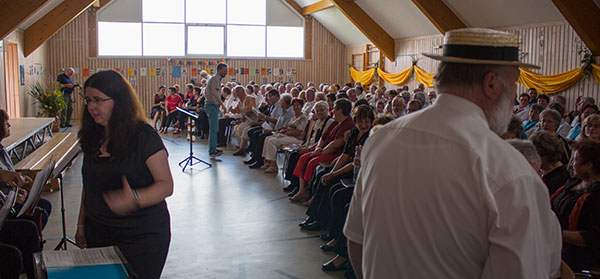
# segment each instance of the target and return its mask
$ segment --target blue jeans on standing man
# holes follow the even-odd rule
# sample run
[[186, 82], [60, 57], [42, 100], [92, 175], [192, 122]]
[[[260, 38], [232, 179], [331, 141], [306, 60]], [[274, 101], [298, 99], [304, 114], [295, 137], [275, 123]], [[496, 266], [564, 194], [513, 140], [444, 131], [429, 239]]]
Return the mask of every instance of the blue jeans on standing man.
[[205, 109], [207, 113], [209, 122], [209, 154], [217, 152], [217, 136], [219, 127], [218, 122], [219, 104], [205, 104]]

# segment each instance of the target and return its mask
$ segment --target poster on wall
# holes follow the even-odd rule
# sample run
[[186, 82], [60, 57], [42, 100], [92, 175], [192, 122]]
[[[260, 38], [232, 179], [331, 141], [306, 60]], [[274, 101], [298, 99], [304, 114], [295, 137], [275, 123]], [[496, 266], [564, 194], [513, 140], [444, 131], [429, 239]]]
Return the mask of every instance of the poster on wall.
[[181, 66], [172, 66], [172, 77], [175, 78], [181, 78]]
[[279, 71], [279, 68], [274, 68], [273, 71], [273, 75], [278, 75]]
[[267, 75], [271, 75], [272, 73], [272, 69], [271, 68], [267, 68], [266, 73], [267, 71]]
[[198, 76], [198, 69], [196, 68], [192, 68], [191, 71], [191, 76], [194, 77]]
[[242, 66], [239, 70], [240, 75], [244, 75], [245, 73], [245, 71], [243, 67]]
[[90, 75], [90, 69], [88, 68], [83, 68], [82, 71], [82, 76], [85, 77], [89, 77]]
[[149, 76], [151, 77], [155, 77], [157, 72], [156, 68], [152, 67], [150, 68], [149, 69]]
[[141, 68], [140, 69], [140, 76], [147, 76], [147, 68], [143, 67]]
[[283, 76], [279, 76], [278, 78], [278, 82], [281, 83], [283, 83], [284, 79]]
[[20, 71], [20, 85], [23, 86], [25, 85], [25, 72], [24, 65], [20, 65], [19, 67]]
[[288, 82], [290, 83], [294, 83], [294, 77], [292, 76], [288, 76]]
[[235, 69], [230, 67], [228, 69], [228, 75], [230, 76], [234, 76], [235, 74]]
[[211, 68], [208, 72], [211, 76], [214, 75], [215, 75], [215, 69], [213, 68]]
[[[160, 69], [160, 75], [161, 77], [165, 77], [167, 74], [167, 70], [166, 66], [161, 66]], [[157, 71], [157, 76], [159, 72], [158, 73], [158, 68]]]
[[181, 75], [183, 76], [187, 76], [188, 72], [188, 69], [186, 67], [182, 67]]
[[263, 84], [267, 84], [267, 77], [265, 76], [262, 77], [262, 82]]
[[128, 67], [127, 70], [127, 76], [129, 77], [133, 77], [134, 75], [134, 68]]
[[263, 75], [267, 75], [267, 69], [265, 68], [260, 68], [260, 75], [265, 76]]
[[134, 76], [130, 77], [129, 76], [129, 81], [131, 85], [135, 87], [137, 83], [136, 77]]

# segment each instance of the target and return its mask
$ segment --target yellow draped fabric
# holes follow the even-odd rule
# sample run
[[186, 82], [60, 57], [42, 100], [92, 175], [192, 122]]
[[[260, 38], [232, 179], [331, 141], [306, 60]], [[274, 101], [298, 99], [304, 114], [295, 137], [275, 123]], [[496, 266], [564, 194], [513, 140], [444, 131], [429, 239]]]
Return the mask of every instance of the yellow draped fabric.
[[592, 64], [593, 70], [592, 70], [595, 81], [600, 84], [600, 66], [595, 64]]
[[359, 82], [364, 86], [368, 85], [373, 82], [373, 79], [375, 74], [376, 68], [373, 68], [369, 70], [360, 72], [358, 71], [353, 67], [351, 67], [350, 70], [352, 79], [356, 82]]
[[549, 75], [547, 76], [536, 74], [524, 68], [520, 68], [520, 74], [518, 81], [521, 85], [527, 88], [536, 88], [538, 93], [545, 94], [551, 94], [559, 92], [564, 90], [568, 88], [578, 81], [583, 77], [582, 68], [581, 67], [566, 72], [554, 75]]
[[427, 87], [433, 87], [434, 85], [433, 78], [435, 75], [435, 73], [428, 73], [423, 70], [419, 67], [415, 65], [414, 67], [415, 69], [415, 78], [417, 82], [422, 83]]
[[411, 71], [413, 67], [410, 67], [405, 70], [397, 74], [391, 74], [384, 72], [383, 71], [379, 69], [377, 72], [380, 77], [385, 81], [391, 84], [396, 85], [401, 85], [407, 82], [410, 76]]

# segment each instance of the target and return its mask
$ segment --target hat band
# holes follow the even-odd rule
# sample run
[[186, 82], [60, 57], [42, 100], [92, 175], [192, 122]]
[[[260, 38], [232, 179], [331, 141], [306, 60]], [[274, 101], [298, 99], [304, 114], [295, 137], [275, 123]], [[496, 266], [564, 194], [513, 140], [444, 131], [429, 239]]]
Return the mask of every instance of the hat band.
[[519, 52], [518, 47], [502, 47], [484, 46], [466, 45], [448, 44], [443, 46], [443, 55], [446, 56], [482, 60], [512, 61], [519, 62]]

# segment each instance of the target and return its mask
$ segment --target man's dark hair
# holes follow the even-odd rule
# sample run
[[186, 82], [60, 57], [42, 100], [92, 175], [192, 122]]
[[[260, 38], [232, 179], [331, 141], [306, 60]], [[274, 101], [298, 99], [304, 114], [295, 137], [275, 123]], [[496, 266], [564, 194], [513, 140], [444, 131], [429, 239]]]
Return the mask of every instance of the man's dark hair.
[[356, 87], [356, 88], [358, 95], [362, 94], [364, 91], [363, 87], [360, 86]]
[[357, 100], [354, 105], [356, 107], [360, 106], [361, 105], [365, 105], [370, 106], [368, 101], [365, 99], [359, 99], [361, 100]]
[[539, 112], [543, 111], [544, 109], [544, 107], [538, 104], [535, 104], [531, 106], [531, 110], [535, 110]]
[[[550, 102], [552, 103], [548, 104], [548, 108], [557, 111], [562, 117], [565, 113], [565, 108], [561, 103], [557, 102]], [[544, 96], [546, 95], [541, 95]]]
[[326, 98], [332, 101], [335, 101], [337, 98], [335, 93], [328, 93], [326, 96]]
[[539, 99], [543, 99], [545, 100], [549, 103], [550, 102], [550, 98], [547, 96], [549, 95], [541, 94], [537, 97], [539, 101]]
[[582, 140], [571, 145], [571, 150], [574, 152], [579, 150], [578, 154], [581, 159], [581, 163], [583, 164], [592, 163], [592, 170], [595, 176], [596, 175], [600, 174], [600, 143], [597, 141], [589, 139], [582, 139]]
[[223, 87], [223, 91], [229, 95], [231, 94], [231, 89], [229, 87], [225, 86]]
[[523, 133], [523, 129], [522, 122], [519, 118], [513, 115], [509, 124], [507, 128], [507, 131], [513, 133], [518, 138], [520, 138]]
[[223, 63], [219, 63], [217, 66], [217, 71], [221, 70], [223, 67], [228, 67], [227, 64]]
[[246, 88], [252, 93], [254, 93], [254, 89], [253, 85], [247, 85]]
[[527, 97], [527, 98], [530, 102], [531, 98], [530, 95], [527, 93], [522, 93], [520, 94], [519, 95], [519, 100], [521, 96], [522, 97]]
[[169, 91], [172, 92], [176, 92], [177, 91], [176, 87], [172, 86], [170, 88], [169, 86]]
[[275, 96], [280, 97], [280, 94], [278, 90], [274, 89], [271, 90], [266, 94], [271, 95]]

